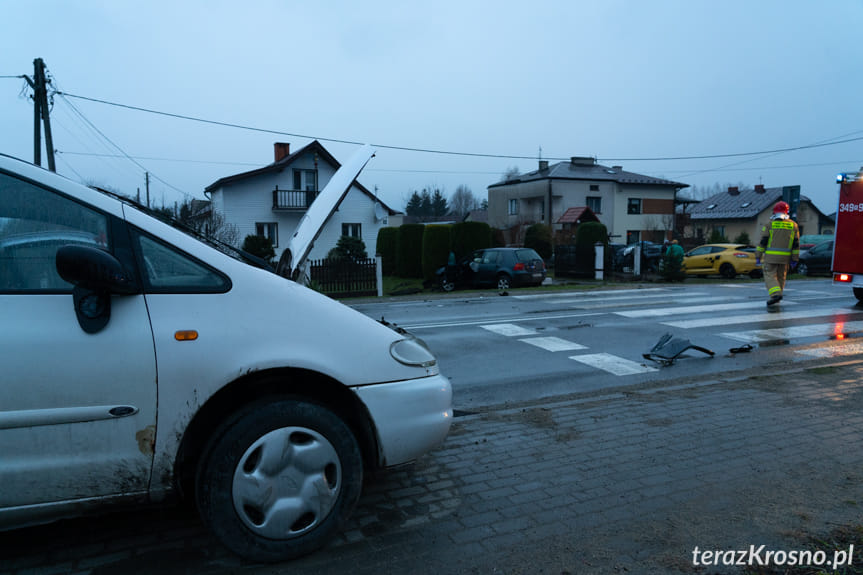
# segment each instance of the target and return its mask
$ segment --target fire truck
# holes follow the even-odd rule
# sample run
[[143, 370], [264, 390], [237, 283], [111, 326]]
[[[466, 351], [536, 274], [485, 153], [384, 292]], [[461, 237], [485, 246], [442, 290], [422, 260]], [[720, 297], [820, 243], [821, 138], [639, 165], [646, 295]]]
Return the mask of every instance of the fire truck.
[[856, 173], [845, 173], [837, 175], [837, 182], [840, 186], [835, 226], [835, 237], [832, 263], [833, 285], [850, 285], [857, 300], [863, 303], [863, 168], [861, 171]]

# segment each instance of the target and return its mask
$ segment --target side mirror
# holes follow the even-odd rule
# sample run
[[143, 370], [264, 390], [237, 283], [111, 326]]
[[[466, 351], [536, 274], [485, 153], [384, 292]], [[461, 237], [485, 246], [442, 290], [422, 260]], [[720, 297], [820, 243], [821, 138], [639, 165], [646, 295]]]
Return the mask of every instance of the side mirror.
[[134, 280], [127, 275], [120, 262], [111, 254], [103, 250], [93, 247], [77, 245], [67, 245], [59, 248], [56, 254], [56, 268], [61, 278], [74, 285], [91, 291], [104, 291], [117, 294], [133, 294], [141, 292]]
[[58, 249], [55, 260], [58, 273], [62, 279], [74, 285], [73, 300], [76, 316], [82, 329], [87, 333], [97, 333], [106, 326], [110, 318], [111, 294], [133, 294], [139, 292], [138, 286], [124, 271], [121, 263], [111, 254], [97, 248], [77, 245], [68, 245]]

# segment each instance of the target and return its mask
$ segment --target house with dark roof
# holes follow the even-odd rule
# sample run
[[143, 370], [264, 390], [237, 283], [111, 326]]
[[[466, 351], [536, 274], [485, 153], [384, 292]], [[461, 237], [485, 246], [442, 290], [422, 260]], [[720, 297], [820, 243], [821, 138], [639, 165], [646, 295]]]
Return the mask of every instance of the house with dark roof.
[[[745, 232], [753, 245], [759, 242], [762, 228], [772, 217], [774, 205], [782, 199], [787, 190], [782, 187], [766, 188], [762, 185], [757, 185], [752, 189], [739, 190], [739, 187], [729, 187], [727, 191], [716, 194], [691, 207], [689, 213], [689, 224], [684, 231], [685, 238], [693, 238], [696, 245], [705, 243], [714, 231], [733, 241]], [[801, 234], [832, 234], [834, 230], [834, 221], [819, 210], [808, 197], [800, 195], [795, 214], [791, 214], [798, 224]]]
[[[272, 241], [278, 259], [308, 208], [338, 169], [341, 164], [316, 140], [291, 154], [289, 143], [274, 143], [274, 162], [260, 168], [222, 178], [205, 188], [205, 194], [211, 199], [212, 209], [223, 215], [227, 223], [238, 227], [240, 242], [248, 235], [264, 236]], [[398, 213], [355, 180], [336, 211], [325, 225], [309, 256], [312, 259], [324, 258], [342, 235], [358, 237], [364, 241], [367, 253], [372, 257], [376, 252], [376, 242], [379, 229], [387, 225], [388, 218]]]
[[546, 223], [559, 232], [568, 222], [560, 221], [570, 208], [587, 207], [606, 227], [611, 236], [627, 243], [643, 240], [659, 242], [670, 237], [674, 228], [675, 200], [677, 192], [689, 185], [626, 171], [620, 166], [602, 166], [593, 157], [573, 157], [568, 161], [551, 165], [546, 161], [540, 161], [538, 169], [532, 172], [512, 176], [488, 187], [489, 225], [504, 230], [506, 243], [521, 244], [525, 228], [534, 223]]

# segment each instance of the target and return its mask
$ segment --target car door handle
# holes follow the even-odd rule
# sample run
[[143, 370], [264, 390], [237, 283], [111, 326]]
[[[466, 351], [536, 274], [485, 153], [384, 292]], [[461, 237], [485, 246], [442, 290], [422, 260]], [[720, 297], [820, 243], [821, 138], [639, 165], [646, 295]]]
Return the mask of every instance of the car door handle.
[[138, 407], [121, 405], [122, 406], [90, 406], [12, 411], [0, 411], [0, 429], [9, 429], [39, 426], [87, 422], [113, 419], [130, 416], [138, 413]]

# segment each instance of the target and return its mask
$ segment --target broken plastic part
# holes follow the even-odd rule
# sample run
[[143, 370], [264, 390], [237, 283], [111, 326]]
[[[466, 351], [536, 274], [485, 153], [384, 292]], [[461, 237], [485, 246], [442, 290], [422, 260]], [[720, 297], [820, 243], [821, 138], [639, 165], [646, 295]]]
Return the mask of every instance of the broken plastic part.
[[671, 333], [665, 333], [648, 353], [643, 354], [644, 358], [667, 366], [672, 364], [681, 354], [690, 349], [694, 349], [712, 357], [716, 354], [708, 349], [694, 345], [688, 340], [680, 338], [674, 338]]

